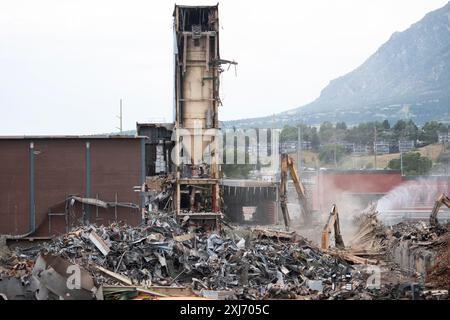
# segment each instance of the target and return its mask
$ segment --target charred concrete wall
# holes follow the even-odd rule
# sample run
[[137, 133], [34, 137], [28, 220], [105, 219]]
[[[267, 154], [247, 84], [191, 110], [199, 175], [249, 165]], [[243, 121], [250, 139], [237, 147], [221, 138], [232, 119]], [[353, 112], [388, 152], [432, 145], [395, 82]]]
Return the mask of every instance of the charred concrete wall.
[[138, 224], [141, 220], [140, 210], [129, 208], [99, 208], [89, 205], [74, 205], [71, 217], [67, 217], [67, 206], [66, 199], [70, 196], [97, 198], [104, 201], [140, 204], [140, 195], [132, 190], [134, 186], [141, 185], [145, 176], [143, 172], [143, 158], [144, 139], [131, 137], [113, 137], [109, 138], [89, 137], [28, 137], [14, 138], [0, 138], [0, 234], [19, 235], [27, 234], [34, 230], [29, 236], [44, 237], [65, 233], [70, 225], [79, 224], [84, 212], [89, 221], [104, 225], [118, 219], [131, 224]]
[[226, 179], [221, 181], [221, 192], [224, 204], [224, 212], [229, 219], [234, 222], [243, 223], [244, 221], [243, 207], [255, 207], [256, 211], [251, 222], [263, 224], [277, 224], [279, 216], [278, 209], [278, 187], [276, 184], [269, 182], [246, 180], [232, 180]]
[[137, 123], [137, 135], [147, 137], [145, 144], [145, 159], [146, 175], [149, 176], [164, 175], [174, 171], [174, 167], [172, 162], [171, 155], [174, 144], [172, 140], [172, 136], [174, 125], [173, 123], [157, 123], [151, 124]]
[[414, 243], [413, 241], [407, 240], [403, 240], [393, 244], [389, 256], [390, 260], [394, 262], [404, 271], [411, 274], [419, 273], [426, 279], [427, 272], [434, 266], [437, 254], [435, 251], [429, 250], [425, 247]]

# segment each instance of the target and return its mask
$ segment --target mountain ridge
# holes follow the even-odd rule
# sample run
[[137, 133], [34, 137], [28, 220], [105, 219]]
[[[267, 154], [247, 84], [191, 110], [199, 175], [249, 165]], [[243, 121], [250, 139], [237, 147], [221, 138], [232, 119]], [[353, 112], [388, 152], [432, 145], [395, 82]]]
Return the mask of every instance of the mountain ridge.
[[419, 123], [423, 123], [430, 120], [438, 120], [450, 123], [450, 1], [444, 7], [428, 13], [419, 21], [413, 24], [403, 32], [394, 32], [386, 42], [360, 66], [348, 73], [331, 81], [321, 92], [319, 97], [309, 104], [277, 114], [274, 121], [273, 116], [254, 118], [224, 122], [224, 127], [235, 126], [264, 126], [278, 124], [291, 124], [300, 121], [312, 125], [319, 124], [324, 121], [344, 121], [352, 123], [374, 120], [394, 120], [410, 118]]

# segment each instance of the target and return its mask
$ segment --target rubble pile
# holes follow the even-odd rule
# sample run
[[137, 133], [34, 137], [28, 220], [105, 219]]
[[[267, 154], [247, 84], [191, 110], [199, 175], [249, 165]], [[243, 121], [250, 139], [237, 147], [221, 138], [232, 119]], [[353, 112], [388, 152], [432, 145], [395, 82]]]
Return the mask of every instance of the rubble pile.
[[435, 265], [429, 271], [427, 281], [430, 286], [436, 288], [445, 288], [450, 291], [450, 234], [446, 234], [440, 238], [434, 243], [437, 248], [437, 255]]
[[[424, 272], [428, 273], [430, 268], [437, 262], [437, 258], [441, 258], [444, 253], [448, 243], [447, 239], [449, 235], [447, 227], [441, 226], [435, 229], [425, 222], [421, 221], [419, 222], [403, 222], [389, 228], [388, 246], [391, 250], [390, 254], [397, 254], [396, 249], [400, 248], [403, 249], [407, 248], [407, 253], [411, 259], [412, 255], [418, 256], [421, 264], [421, 260], [430, 260], [424, 263]], [[415, 263], [417, 269], [417, 260]]]
[[[410, 287], [401, 287], [397, 281], [384, 281], [380, 288], [374, 290], [367, 287], [369, 274], [365, 268], [369, 265], [382, 264], [385, 276], [399, 270], [383, 262], [394, 250], [401, 257], [404, 250], [415, 252], [417, 248], [433, 249], [440, 248], [439, 260], [429, 277], [442, 289], [443, 279], [449, 280], [448, 232], [441, 237], [424, 223], [404, 223], [388, 228], [379, 223], [374, 213], [366, 213], [358, 219], [359, 231], [351, 243], [351, 247], [344, 250], [321, 250], [296, 233], [264, 228], [235, 228], [214, 232], [208, 232], [199, 228], [195, 229], [186, 221], [179, 222], [170, 214], [152, 214], [138, 228], [119, 223], [106, 226], [86, 226], [78, 228], [49, 242], [25, 249], [17, 247], [14, 252], [3, 245], [3, 257], [8, 257], [8, 264], [3, 264], [3, 274], [22, 282], [23, 289], [17, 291], [16, 296], [32, 296], [33, 291], [37, 299], [88, 299], [160, 299], [183, 296], [223, 299], [389, 299], [402, 297]], [[81, 268], [83, 291], [73, 292], [67, 289], [66, 282], [70, 280], [66, 268], [75, 265]], [[432, 291], [430, 298], [436, 298], [436, 293]], [[55, 274], [62, 280], [55, 282]], [[407, 248], [402, 247], [407, 242]]]
[[412, 240], [416, 242], [424, 242], [435, 241], [447, 230], [442, 227], [437, 229], [432, 227], [428, 224], [422, 221], [418, 222], [402, 222], [398, 224], [391, 227], [393, 237], [400, 240]]
[[369, 212], [365, 212], [360, 215], [355, 217], [354, 223], [357, 227], [358, 231], [349, 242], [349, 246], [355, 251], [358, 251], [370, 253], [375, 253], [384, 254], [387, 244], [388, 232], [385, 226], [379, 222], [376, 211], [371, 211]]
[[424, 298], [434, 298], [448, 295], [448, 290], [450, 286], [450, 236], [448, 226], [439, 225], [433, 227], [429, 223], [422, 221], [405, 221], [389, 227], [384, 226], [377, 218], [378, 212], [373, 209], [365, 212], [356, 219], [355, 223], [359, 227], [358, 232], [350, 243], [351, 247], [349, 250], [355, 254], [362, 256], [369, 253], [373, 255], [377, 253], [384, 256], [385, 263], [394, 263], [402, 272], [404, 276], [410, 276], [410, 279], [415, 279], [424, 285], [428, 288], [444, 290], [446, 292], [433, 293]]
[[411, 273], [415, 273], [419, 280], [428, 289], [433, 289], [425, 292], [426, 299], [448, 299], [448, 295], [450, 288], [450, 234], [447, 227], [441, 226], [437, 228], [430, 227], [426, 222], [404, 222], [392, 227], [392, 237], [390, 238], [389, 245], [392, 249], [389, 258]]
[[147, 177], [145, 186], [146, 202], [146, 207], [149, 211], [153, 211], [152, 205], [154, 206], [155, 211], [164, 210], [168, 207], [173, 191], [174, 178], [171, 174], [166, 176]]
[[[94, 273], [97, 284], [109, 284], [113, 285], [120, 284], [117, 280], [99, 273], [95, 266], [100, 266], [114, 272], [118, 273], [127, 277], [137, 284], [154, 284], [167, 285], [166, 279], [176, 271], [176, 267], [169, 266], [167, 261], [175, 263], [171, 258], [177, 250], [178, 243], [173, 238], [184, 233], [173, 217], [162, 216], [147, 220], [147, 225], [142, 225], [138, 227], [133, 227], [119, 223], [115, 223], [108, 226], [94, 227], [96, 226], [81, 227], [72, 232], [55, 239], [41, 248], [43, 252], [64, 258], [74, 264], [79, 265]], [[91, 240], [91, 234], [96, 234], [103, 243], [96, 243]]]
[[252, 237], [242, 237], [237, 234], [190, 233], [168, 215], [161, 215], [150, 218], [145, 225], [134, 227], [116, 223], [109, 226], [95, 227], [82, 227], [62, 236], [31, 251], [16, 253], [20, 256], [35, 260], [37, 255], [54, 256], [80, 266], [91, 274], [96, 286], [139, 286], [149, 288], [156, 286], [187, 287], [199, 292], [204, 291], [229, 292], [227, 298], [242, 299], [295, 298], [300, 296], [319, 299], [350, 297], [357, 294], [356, 288], [362, 288], [362, 275], [343, 260], [324, 253], [299, 236], [295, 236], [295, 241], [275, 238], [270, 231], [266, 234], [260, 230]]

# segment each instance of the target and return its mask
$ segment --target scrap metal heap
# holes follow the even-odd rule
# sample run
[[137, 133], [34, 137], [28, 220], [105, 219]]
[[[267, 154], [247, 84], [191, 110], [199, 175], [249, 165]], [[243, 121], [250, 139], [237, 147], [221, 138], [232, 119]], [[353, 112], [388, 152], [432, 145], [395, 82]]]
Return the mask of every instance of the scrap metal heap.
[[[426, 284], [430, 290], [420, 290], [420, 298], [431, 299], [448, 298], [448, 290], [442, 290], [449, 278], [449, 232], [438, 236], [430, 226], [423, 224], [401, 224], [390, 228], [383, 226], [377, 221], [375, 213], [368, 213], [358, 220], [361, 229], [346, 249], [322, 250], [294, 232], [256, 228], [233, 228], [212, 232], [193, 227], [185, 221], [180, 221], [173, 216], [161, 213], [151, 215], [145, 223], [137, 227], [117, 223], [107, 226], [84, 226], [51, 241], [34, 247], [9, 249], [4, 241], [0, 243], [0, 291], [9, 299], [167, 299], [175, 297], [183, 297], [217, 299], [391, 299], [404, 298], [408, 288], [404, 283], [415, 284], [418, 272], [413, 272], [405, 281], [399, 267], [387, 261], [396, 261], [401, 267], [403, 262], [396, 260], [395, 254], [402, 256], [407, 251], [416, 266], [423, 260], [429, 274]], [[371, 276], [367, 265], [378, 265], [385, 270], [383, 274], [396, 278], [384, 280], [380, 288], [367, 287], [367, 279]], [[81, 279], [81, 289], [71, 289], [65, 284], [70, 283], [70, 273], [66, 271], [72, 266], [80, 269]], [[429, 258], [435, 259], [434, 267], [427, 265]], [[428, 252], [432, 252], [434, 256], [428, 258]]]
[[[334, 299], [358, 297], [363, 294], [368, 298], [376, 297], [376, 293], [372, 293], [364, 288], [364, 275], [343, 259], [332, 257], [294, 233], [262, 230], [236, 230], [219, 233], [193, 233], [174, 218], [166, 215], [158, 215], [148, 220], [146, 224], [136, 228], [119, 224], [102, 227], [81, 227], [48, 243], [27, 249], [17, 249], [9, 254], [9, 269], [3, 269], [10, 276], [16, 277], [24, 284], [17, 296], [42, 299], [136, 299], [159, 299], [170, 296], [193, 296], [235, 299], [262, 299], [273, 298]], [[70, 264], [82, 267], [82, 289], [69, 291], [65, 285], [68, 275], [61, 268]]]

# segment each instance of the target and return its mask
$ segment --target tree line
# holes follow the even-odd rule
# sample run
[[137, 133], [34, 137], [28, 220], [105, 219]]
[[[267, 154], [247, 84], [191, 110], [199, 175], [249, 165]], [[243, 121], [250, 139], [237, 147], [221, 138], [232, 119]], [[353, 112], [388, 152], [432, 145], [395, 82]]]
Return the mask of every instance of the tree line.
[[[392, 127], [388, 120], [362, 123], [356, 126], [349, 127], [345, 122], [339, 122], [335, 124], [326, 121], [319, 126], [300, 125], [301, 130], [302, 140], [311, 142], [311, 146], [315, 151], [319, 151], [319, 146], [333, 144], [340, 142], [346, 142], [364, 146], [367, 145], [373, 145], [374, 140], [381, 141], [385, 141], [393, 145], [397, 145], [399, 140], [413, 140], [419, 147], [438, 142], [438, 133], [448, 133], [450, 126], [436, 121], [427, 122], [421, 127], [417, 126], [412, 120], [399, 120]], [[286, 125], [281, 132], [280, 142], [294, 141], [298, 141], [298, 127]]]

